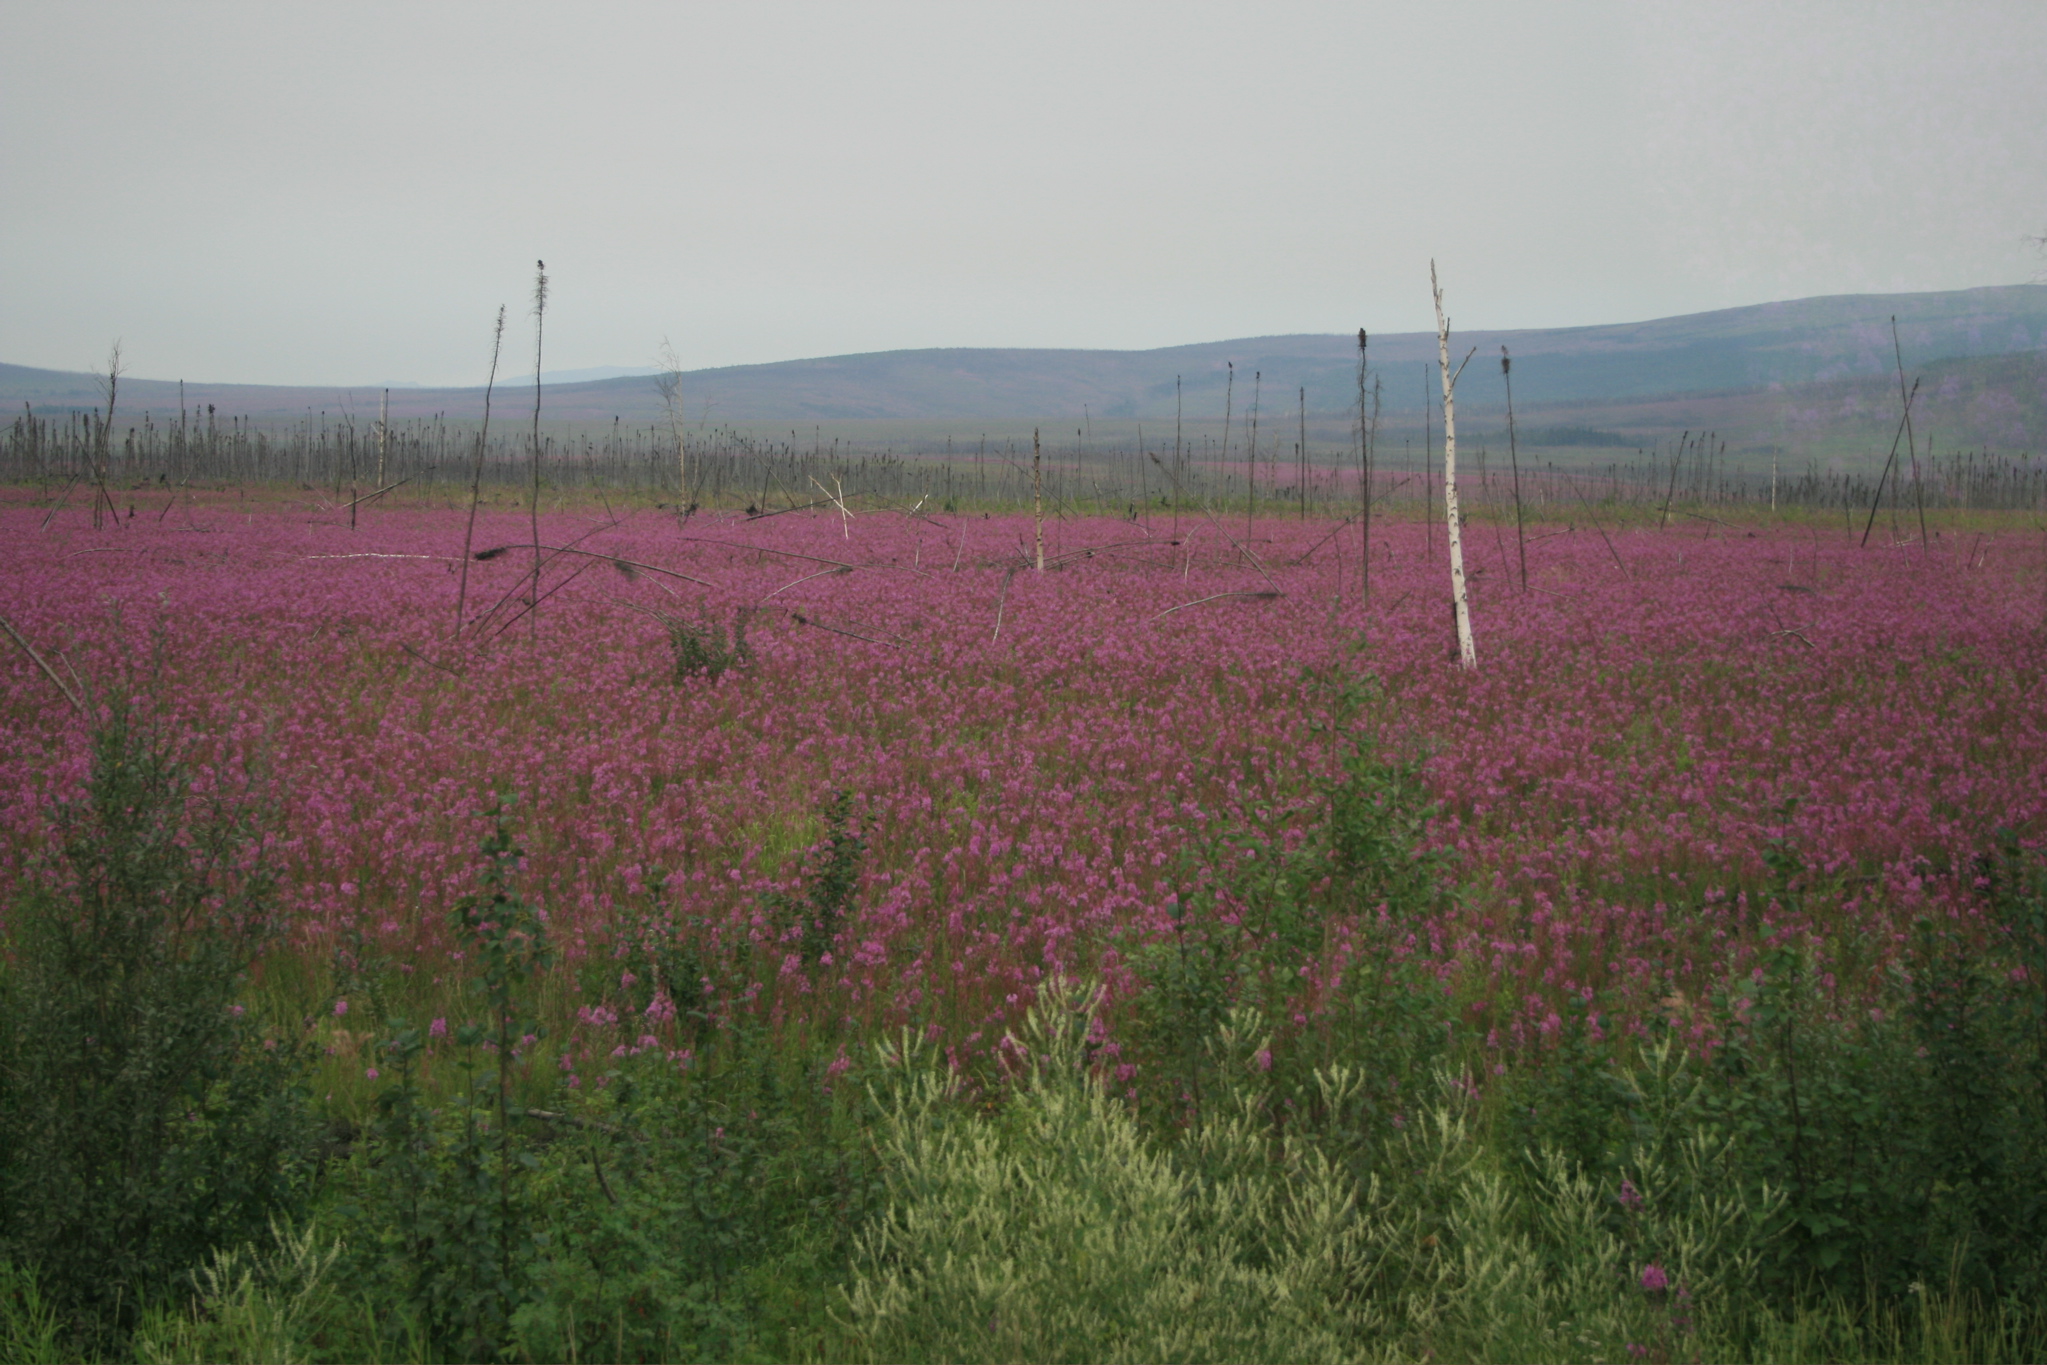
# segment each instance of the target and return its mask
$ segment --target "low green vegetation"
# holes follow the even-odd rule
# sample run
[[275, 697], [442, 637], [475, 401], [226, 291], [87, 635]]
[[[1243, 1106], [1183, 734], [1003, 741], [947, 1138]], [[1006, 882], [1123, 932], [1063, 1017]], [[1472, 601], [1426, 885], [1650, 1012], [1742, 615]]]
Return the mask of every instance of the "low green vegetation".
[[[1407, 947], [1417, 924], [1460, 889], [1417, 847], [1428, 803], [1414, 762], [1355, 741], [1301, 841], [1251, 827], [1220, 832], [1184, 875], [1168, 933], [1127, 944], [1134, 989], [1048, 978], [1020, 1030], [985, 1063], [955, 1068], [915, 1021], [882, 1037], [704, 1009], [702, 983], [744, 979], [749, 965], [665, 918], [657, 894], [579, 993], [583, 1010], [694, 1017], [690, 1049], [627, 1037], [610, 1055], [579, 1057], [548, 1038], [549, 924], [520, 889], [517, 804], [500, 805], [450, 929], [467, 946], [468, 996], [445, 1016], [416, 1016], [394, 963], [356, 961], [347, 991], [367, 1013], [366, 1109], [326, 1101], [307, 1084], [323, 1019], [250, 975], [275, 933], [259, 824], [248, 810], [196, 799], [175, 745], [117, 706], [96, 732], [86, 796], [63, 812], [61, 847], [9, 909], [0, 999], [0, 1359], [177, 1361], [538, 1360], [2030, 1360], [2047, 1344], [2047, 868], [2008, 839], [1981, 866], [1982, 926], [1931, 922], [1871, 990], [1845, 991], [1815, 946], [1785, 941], [1716, 992], [1626, 1024], [1594, 993], [1513, 1055], [1483, 1046], [1495, 1006]], [[824, 953], [866, 851], [842, 796], [825, 808], [799, 884], [761, 908], [805, 962]], [[1813, 892], [1795, 847], [1778, 845], [1757, 895], [1788, 905]], [[1336, 731], [1369, 693], [1337, 682]]]
[[303, 1082], [306, 1060], [297, 1030], [278, 1030], [240, 1001], [250, 965], [275, 936], [269, 876], [252, 851], [256, 832], [244, 811], [192, 799], [171, 742], [116, 699], [92, 740], [92, 778], [84, 798], [60, 811], [58, 854], [7, 912], [8, 951], [0, 982], [0, 1258], [9, 1262], [6, 1331], [36, 1337], [55, 1316], [66, 1354], [114, 1349], [127, 1340], [145, 1309], [181, 1295], [212, 1252], [265, 1236], [270, 1221], [306, 1210], [315, 1179], [314, 1122]]

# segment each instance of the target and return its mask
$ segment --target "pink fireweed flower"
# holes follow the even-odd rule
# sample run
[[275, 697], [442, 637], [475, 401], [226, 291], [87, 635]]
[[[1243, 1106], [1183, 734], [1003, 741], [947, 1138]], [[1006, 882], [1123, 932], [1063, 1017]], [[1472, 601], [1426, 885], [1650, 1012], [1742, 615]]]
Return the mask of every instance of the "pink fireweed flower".
[[335, 1017], [341, 1017], [346, 1015], [349, 1009], [349, 1005], [347, 999], [338, 999], [333, 1006], [332, 1012]]
[[1666, 1272], [1654, 1261], [1644, 1267], [1640, 1275], [1640, 1284], [1643, 1289], [1651, 1293], [1659, 1293], [1668, 1288], [1669, 1281]]
[[428, 1031], [430, 1037], [435, 1038], [445, 1037], [448, 1032], [447, 1020], [443, 1017], [438, 1017], [432, 1020]]
[[[2006, 822], [2034, 841], [2047, 829], [2047, 738], [2029, 692], [2038, 619], [2037, 543], [1991, 537], [1961, 573], [1925, 573], [1922, 556], [1859, 554], [1840, 532], [1630, 530], [1622, 575], [1599, 536], [1530, 538], [1551, 595], [1488, 597], [1505, 579], [1477, 581], [1481, 671], [1441, 687], [1441, 626], [1414, 607], [1439, 585], [1419, 522], [1385, 526], [1385, 611], [1342, 597], [1323, 525], [1270, 520], [1256, 528], [1286, 598], [1155, 615], [1195, 599], [1270, 586], [1238, 556], [1204, 536], [1163, 557], [1084, 556], [1009, 584], [999, 642], [988, 638], [1004, 573], [984, 559], [1029, 517], [973, 521], [944, 553], [928, 523], [787, 516], [756, 524], [709, 509], [710, 538], [679, 543], [627, 521], [578, 544], [702, 575], [709, 614], [767, 598], [873, 637], [918, 642], [907, 655], [852, 636], [759, 625], [751, 686], [674, 685], [667, 634], [631, 605], [670, 609], [650, 581], [552, 580], [531, 669], [479, 664], [453, 693], [436, 670], [407, 665], [365, 706], [355, 687], [368, 651], [398, 657], [453, 605], [438, 561], [463, 532], [445, 511], [386, 508], [353, 530], [274, 514], [232, 496], [237, 534], [201, 560], [165, 524], [127, 526], [131, 555], [95, 554], [79, 509], [0, 508], [0, 572], [22, 587], [20, 630], [50, 641], [112, 600], [166, 600], [171, 652], [162, 702], [235, 765], [260, 748], [278, 770], [283, 911], [307, 959], [375, 935], [444, 979], [469, 974], [442, 912], [477, 885], [475, 793], [496, 781], [521, 790], [528, 894], [547, 891], [550, 927], [567, 962], [590, 956], [621, 980], [612, 952], [674, 940], [686, 916], [733, 962], [775, 951], [760, 896], [801, 891], [803, 875], [762, 844], [754, 815], [813, 815], [831, 790], [857, 789], [868, 848], [839, 934], [851, 964], [803, 960], [718, 1002], [720, 1013], [786, 1012], [790, 1025], [931, 1011], [960, 1035], [1016, 1016], [1043, 966], [1102, 979], [1116, 1002], [1138, 987], [1121, 953], [1171, 932], [1174, 869], [1196, 844], [1270, 813], [1279, 847], [1295, 848], [1315, 816], [1288, 795], [1336, 774], [1337, 751], [1302, 718], [1298, 670], [1338, 635], [1370, 628], [1387, 705], [1360, 726], [1426, 742], [1427, 845], [1473, 893], [1402, 924], [1369, 909], [1397, 960], [1462, 976], [1502, 1005], [1498, 1047], [1554, 1046], [1564, 1000], [1596, 993], [1609, 1037], [1672, 1016], [1702, 1051], [1714, 1041], [1693, 1001], [1754, 968], [1755, 942], [1853, 932], [1883, 946], [1916, 917], [1969, 908], [1980, 888], [1924, 869], [1970, 866], [1982, 830]], [[51, 811], [85, 776], [66, 713], [30, 670], [0, 670], [0, 783], [0, 900], [10, 895]], [[1769, 840], [1782, 837], [1829, 877], [1868, 869], [1853, 902], [1745, 900]], [[1337, 987], [1349, 928], [1334, 924], [1335, 952], [1309, 965], [1271, 1015], [1305, 1029]], [[944, 575], [866, 573], [801, 581], [756, 547], [904, 568], [943, 553]], [[1058, 554], [1126, 539], [1128, 529], [1084, 518], [1058, 524]], [[668, 1009], [614, 1002], [582, 1029], [617, 1042], [628, 1007], [665, 1035]], [[618, 891], [641, 897], [655, 865], [698, 868], [663, 876], [661, 911], [628, 926]], [[80, 634], [81, 664], [119, 651], [115, 631]], [[518, 572], [510, 557], [471, 565], [500, 591]], [[1823, 589], [1770, 600], [1759, 618], [1759, 580]], [[562, 545], [590, 530], [567, 512], [546, 517]], [[577, 1003], [599, 999], [567, 964], [553, 969]], [[975, 1037], [946, 1056], [970, 1067], [989, 1047]]]

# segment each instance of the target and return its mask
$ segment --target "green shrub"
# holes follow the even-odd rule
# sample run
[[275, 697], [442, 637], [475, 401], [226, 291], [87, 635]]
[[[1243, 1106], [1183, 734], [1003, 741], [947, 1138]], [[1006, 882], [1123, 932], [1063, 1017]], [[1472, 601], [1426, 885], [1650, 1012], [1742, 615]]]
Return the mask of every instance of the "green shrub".
[[43, 1294], [34, 1273], [6, 1262], [0, 1262], [0, 1359], [22, 1365], [65, 1365], [74, 1355], [65, 1349], [65, 1325], [59, 1313]]
[[710, 620], [693, 623], [663, 613], [660, 618], [668, 630], [674, 659], [672, 678], [678, 685], [696, 676], [715, 679], [730, 668], [742, 667], [751, 661], [751, 650], [745, 638], [751, 612], [741, 608], [736, 614], [730, 635], [720, 626]]
[[116, 1339], [213, 1250], [245, 1241], [304, 1201], [312, 1136], [297, 1030], [268, 1030], [236, 1001], [247, 970], [273, 935], [273, 889], [249, 816], [220, 801], [200, 802], [173, 745], [116, 701], [94, 732], [85, 794], [57, 812], [59, 856], [35, 870], [9, 912], [7, 966], [0, 980], [0, 1259], [35, 1269], [42, 1294], [62, 1313], [79, 1343]]
[[[1991, 942], [1948, 923], [1924, 923], [1873, 1006], [1846, 1011], [1803, 947], [1781, 943], [1764, 954], [1759, 971], [1721, 991], [1716, 1002], [1726, 1039], [1716, 1051], [1696, 1119], [1736, 1138], [1751, 1179], [1785, 1192], [1782, 1232], [1766, 1263], [1766, 1278], [1781, 1308], [1817, 1291], [1854, 1298], [1868, 1292], [1895, 1303], [1932, 1289], [2018, 1303], [2038, 1302], [2047, 1291], [2047, 1090], [2041, 1050], [2042, 878], [2037, 862], [2008, 849], [1989, 868]], [[1791, 902], [1801, 894], [1796, 858], [1780, 849], [1776, 895]]]
[[1551, 1148], [1594, 1175], [1618, 1180], [1620, 1159], [1627, 1148], [1630, 1124], [1627, 1066], [1637, 1041], [1611, 1032], [1615, 1025], [1602, 1000], [1571, 993], [1558, 1003], [1558, 1026], [1551, 1048], [1512, 1067], [1502, 1081], [1506, 1125], [1517, 1145], [1524, 1149]]
[[437, 1112], [428, 1107], [417, 1073], [430, 1031], [394, 1017], [376, 1052], [393, 1073], [377, 1095], [377, 1116], [353, 1172], [344, 1177], [344, 1214], [355, 1256], [351, 1267], [402, 1306], [390, 1328], [423, 1335], [435, 1350], [459, 1359], [488, 1360], [508, 1350], [514, 1316], [533, 1294], [529, 1271], [535, 1249], [535, 1212], [530, 1187], [539, 1162], [512, 1098], [516, 1073], [543, 1028], [526, 1017], [532, 981], [550, 962], [543, 914], [515, 888], [522, 851], [511, 836], [506, 802], [485, 813], [493, 827], [481, 844], [482, 888], [456, 902], [450, 924], [478, 971], [470, 983], [481, 1004], [480, 1017], [450, 1030], [462, 1079], [450, 1105]]
[[1358, 721], [1379, 696], [1372, 680], [1311, 680], [1309, 685], [1333, 690], [1331, 732], [1342, 749], [1339, 775], [1318, 791], [1319, 805], [1298, 846], [1289, 851], [1283, 828], [1222, 832], [1183, 875], [1172, 908], [1172, 937], [1134, 944], [1128, 955], [1142, 987], [1118, 1029], [1126, 1057], [1138, 1066], [1137, 1083], [1152, 1114], [1197, 1120], [1215, 1083], [1208, 1044], [1234, 1008], [1252, 1006], [1271, 1019], [1291, 1018], [1306, 970], [1326, 969], [1334, 924], [1347, 928], [1353, 955], [1312, 1028], [1293, 1031], [1270, 1055], [1295, 1103], [1317, 1109], [1311, 1072], [1366, 1047], [1384, 1062], [1361, 1098], [1389, 1117], [1399, 1074], [1425, 1074], [1445, 1035], [1442, 991], [1401, 959], [1396, 947], [1414, 923], [1439, 905], [1447, 890], [1444, 859], [1421, 849], [1426, 823], [1436, 810], [1421, 780], [1419, 760], [1389, 757]]
[[817, 1352], [833, 1331], [824, 1313], [828, 1289], [844, 1273], [850, 1238], [878, 1193], [874, 1159], [860, 1125], [862, 1087], [844, 1074], [827, 1094], [827, 1056], [744, 1021], [720, 1036], [684, 1071], [657, 1049], [620, 1059], [600, 1093], [610, 1102], [583, 1108], [548, 1149], [538, 1187], [544, 1243], [531, 1268], [535, 1293], [514, 1324], [519, 1354], [530, 1359], [774, 1359]]
[[264, 1248], [253, 1244], [213, 1250], [192, 1276], [193, 1295], [182, 1303], [158, 1306], [146, 1317], [133, 1342], [135, 1360], [145, 1365], [297, 1365], [311, 1358], [310, 1341], [322, 1319], [331, 1315], [337, 1298], [331, 1272], [342, 1248], [322, 1241], [312, 1228], [298, 1229], [275, 1224]]
[[[852, 1119], [857, 1085], [832, 1088], [823, 1047], [779, 1036], [744, 1012], [716, 1032], [699, 1013], [695, 1055], [685, 1069], [679, 1054], [629, 1031], [605, 1071], [581, 1073], [587, 1088], [560, 1087], [545, 1108], [513, 1102], [512, 1078], [540, 1027], [525, 1019], [547, 954], [543, 921], [515, 887], [518, 854], [501, 806], [483, 846], [483, 887], [458, 905], [454, 918], [476, 969], [483, 1018], [445, 1030], [462, 1082], [438, 1105], [419, 1077], [431, 1032], [398, 1018], [378, 1046], [384, 1084], [367, 1141], [334, 1180], [334, 1208], [348, 1244], [345, 1276], [368, 1289], [380, 1317], [372, 1334], [376, 1348], [466, 1360], [770, 1358], [829, 1331], [824, 1291], [846, 1262], [847, 1230], [863, 1216], [873, 1163]], [[635, 916], [601, 975], [587, 976], [594, 995], [639, 1017], [657, 989], [694, 1005], [707, 965], [690, 944], [669, 942], [656, 916]], [[831, 830], [805, 896], [791, 900], [791, 936], [826, 935], [852, 892], [858, 850], [842, 799], [828, 812]], [[584, 1039], [600, 1056], [612, 1039]]]
[[808, 967], [815, 968], [834, 945], [842, 921], [852, 912], [859, 883], [859, 865], [867, 844], [864, 838], [852, 825], [852, 794], [842, 791], [831, 796], [822, 813], [826, 836], [811, 850], [805, 871], [805, 887], [801, 898], [780, 892], [767, 895], [764, 906], [772, 923], [785, 935], [794, 930], [800, 959]]
[[[1499, 1145], [1469, 1079], [1441, 1070], [1401, 1125], [1373, 1140], [1372, 1172], [1359, 1179], [1314, 1136], [1275, 1123], [1264, 1023], [1254, 1010], [1236, 1009], [1207, 1043], [1215, 1082], [1210, 1108], [1166, 1145], [1152, 1143], [1086, 1064], [1095, 994], [1055, 983], [1043, 988], [1022, 1034], [1004, 1043], [1017, 1075], [1005, 1109], [993, 1113], [961, 1103], [956, 1080], [908, 1039], [885, 1055], [883, 1149], [891, 1162], [888, 1209], [865, 1229], [839, 1316], [865, 1358], [896, 1360], [1280, 1360], [1410, 1358], [1522, 1361], [1721, 1356], [1737, 1350], [1777, 1195], [1745, 1189], [1728, 1143], [1690, 1133], [1664, 1153], [1645, 1146], [1622, 1154], [1619, 1179], [1596, 1177], [1553, 1148], [1520, 1155]], [[1350, 1112], [1364, 1083], [1357, 1067], [1315, 1072], [1324, 1112]], [[1681, 1067], [1665, 1052], [1640, 1088], [1661, 1093], [1682, 1088]]]
[[[1203, 1179], [1148, 1147], [1130, 1113], [1085, 1069], [1086, 1039], [1098, 995], [1055, 983], [1042, 990], [1021, 1035], [1006, 1044], [1019, 1072], [1006, 1111], [978, 1114], [957, 1103], [957, 1081], [907, 1040], [886, 1059], [891, 1078], [881, 1139], [892, 1164], [889, 1207], [865, 1232], [839, 1315], [866, 1358], [882, 1360], [1316, 1360], [1342, 1357], [1342, 1300], [1329, 1288], [1365, 1272], [1343, 1177], [1324, 1162], [1305, 1168], [1292, 1199], [1278, 1199], [1270, 1182], [1244, 1177]], [[1254, 1168], [1262, 1134], [1240, 1116], [1203, 1129], [1209, 1165]]]

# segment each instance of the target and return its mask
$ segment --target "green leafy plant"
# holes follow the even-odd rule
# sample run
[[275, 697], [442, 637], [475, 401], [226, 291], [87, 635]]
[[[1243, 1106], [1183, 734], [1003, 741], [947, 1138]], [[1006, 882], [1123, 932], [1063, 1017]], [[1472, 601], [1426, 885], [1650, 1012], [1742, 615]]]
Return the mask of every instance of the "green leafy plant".
[[834, 794], [823, 810], [824, 838], [810, 851], [801, 898], [777, 892], [767, 897], [770, 916], [786, 931], [794, 928], [798, 954], [806, 967], [821, 964], [836, 940], [840, 925], [852, 910], [859, 885], [859, 866], [867, 841], [852, 823], [852, 793], [842, 791]]
[[[1366, 1274], [1360, 1224], [1341, 1174], [1323, 1163], [1305, 1165], [1291, 1191], [1256, 1177], [1203, 1178], [1149, 1147], [1129, 1112], [1086, 1067], [1087, 1044], [1099, 992], [1055, 980], [1042, 988], [1021, 1032], [1005, 1043], [1017, 1071], [1008, 1107], [997, 1116], [978, 1113], [959, 1102], [957, 1077], [929, 1060], [911, 1035], [881, 1055], [882, 1144], [891, 1161], [889, 1206], [863, 1232], [853, 1274], [836, 1314], [865, 1359], [1337, 1360], [1350, 1314], [1332, 1289]], [[1267, 1133], [1240, 1115], [1205, 1127], [1206, 1166], [1258, 1172]]]
[[660, 618], [668, 631], [674, 658], [673, 681], [679, 684], [695, 677], [714, 679], [730, 669], [744, 666], [751, 661], [751, 650], [745, 638], [751, 612], [742, 609], [736, 613], [730, 635], [722, 626], [710, 621], [692, 622], [664, 613]]
[[545, 1030], [527, 1016], [532, 981], [551, 961], [543, 912], [515, 889], [522, 852], [509, 830], [509, 800], [484, 813], [493, 827], [481, 843], [482, 887], [456, 902], [450, 923], [477, 970], [469, 985], [480, 1001], [482, 1020], [461, 1023], [450, 1032], [462, 1081], [448, 1110], [436, 1114], [424, 1102], [417, 1066], [434, 1032], [394, 1017], [377, 1053], [395, 1072], [377, 1096], [378, 1113], [367, 1149], [360, 1245], [380, 1248], [382, 1277], [403, 1295], [413, 1318], [439, 1348], [468, 1359], [492, 1358], [507, 1349], [514, 1313], [529, 1296], [528, 1270], [533, 1254], [533, 1214], [525, 1186], [539, 1162], [517, 1125], [524, 1112], [512, 1099], [519, 1060]]
[[155, 1308], [137, 1332], [133, 1355], [144, 1365], [211, 1365], [216, 1362], [246, 1362], [250, 1365], [295, 1365], [310, 1359], [309, 1340], [336, 1296], [330, 1273], [341, 1251], [339, 1244], [323, 1242], [313, 1228], [274, 1224], [266, 1243], [215, 1249], [193, 1273], [191, 1299]]
[[843, 1074], [827, 1090], [829, 1060], [744, 1018], [718, 1034], [687, 1068], [653, 1048], [621, 1059], [547, 1154], [536, 1187], [545, 1241], [531, 1268], [533, 1293], [513, 1323], [520, 1352], [531, 1359], [773, 1359], [815, 1354], [833, 1331], [823, 1312], [829, 1286], [844, 1274], [851, 1233], [875, 1201], [879, 1179], [859, 1122], [863, 1093], [857, 1077]]
[[25, 1365], [65, 1365], [75, 1354], [65, 1348], [65, 1324], [55, 1305], [44, 1296], [33, 1272], [6, 1262], [0, 1262], [0, 1358]]
[[595, 998], [617, 995], [623, 1013], [642, 1018], [660, 997], [666, 997], [678, 1020], [699, 1024], [705, 1022], [706, 982], [723, 973], [707, 951], [710, 924], [704, 915], [688, 915], [679, 925], [666, 898], [667, 873], [657, 866], [642, 869], [643, 897], [625, 898], [612, 931], [612, 950], [607, 954], [594, 953], [579, 966], [580, 990]]
[[[1919, 925], [1903, 958], [1868, 1007], [1846, 1012], [1802, 944], [1780, 941], [1763, 951], [1757, 969], [1716, 993], [1713, 1012], [1724, 1035], [1693, 1097], [1695, 1122], [1731, 1136], [1747, 1180], [1782, 1191], [1780, 1219], [1763, 1264], [1763, 1285], [1786, 1312], [1815, 1293], [1872, 1294], [1893, 1303], [1932, 1292], [1979, 1295], [1986, 1301], [2035, 1302], [2043, 1285], [2042, 1233], [2047, 1229], [2047, 1098], [2041, 1087], [2037, 929], [2039, 873], [2035, 861], [2008, 847], [1985, 869], [1989, 917], [1998, 928], [1987, 945], [1977, 931], [1946, 922]], [[1806, 889], [1796, 852], [1781, 846], [1771, 852], [1774, 897], [1793, 906]]]
[[1222, 832], [1183, 875], [1171, 907], [1171, 937], [1133, 945], [1130, 960], [1142, 984], [1123, 1031], [1153, 1103], [1184, 1117], [1199, 1115], [1212, 1080], [1207, 1043], [1233, 1008], [1252, 1004], [1270, 1018], [1288, 1018], [1305, 975], [1320, 965], [1333, 923], [1348, 926], [1356, 951], [1314, 1037], [1288, 1039], [1268, 1056], [1294, 1091], [1292, 1103], [1313, 1110], [1320, 1104], [1308, 1074], [1368, 1035], [1380, 1049], [1397, 1036], [1412, 1061], [1432, 1048], [1419, 1023], [1440, 1013], [1440, 991], [1425, 991], [1398, 963], [1392, 948], [1407, 926], [1438, 903], [1444, 888], [1443, 860], [1425, 849], [1426, 824], [1436, 809], [1421, 780], [1420, 761], [1389, 759], [1361, 721], [1379, 697], [1374, 680], [1341, 674], [1304, 680], [1328, 710], [1318, 726], [1342, 745], [1338, 775], [1320, 786], [1317, 808], [1291, 850], [1283, 827]]
[[217, 1248], [246, 1240], [304, 1203], [313, 1133], [303, 1084], [304, 1058], [297, 1030], [270, 1027], [237, 999], [248, 968], [275, 935], [274, 890], [254, 817], [226, 800], [197, 799], [177, 745], [117, 698], [106, 705], [91, 738], [91, 767], [84, 794], [57, 811], [57, 857], [36, 871], [10, 908], [7, 964], [0, 974], [0, 1259], [35, 1269], [40, 1294], [64, 1316], [77, 1343], [125, 1338], [140, 1314]]
[[1616, 1039], [1605, 1030], [1613, 1026], [1596, 994], [1591, 1000], [1574, 992], [1561, 1000], [1554, 1043], [1542, 1056], [1514, 1069], [1505, 1089], [1510, 1126], [1526, 1149], [1553, 1148], [1580, 1167], [1602, 1177], [1617, 1178], [1628, 1127], [1627, 1092], [1623, 1069], [1632, 1040]]

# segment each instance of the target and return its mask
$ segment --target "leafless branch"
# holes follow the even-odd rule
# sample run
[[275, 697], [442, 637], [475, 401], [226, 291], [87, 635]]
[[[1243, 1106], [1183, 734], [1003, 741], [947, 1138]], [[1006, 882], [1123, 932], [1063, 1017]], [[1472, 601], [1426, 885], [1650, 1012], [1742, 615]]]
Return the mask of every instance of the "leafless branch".
[[58, 676], [43, 657], [19, 632], [5, 616], [0, 616], [0, 627], [35, 663], [72, 706], [82, 715], [88, 712], [81, 696], [74, 693]]
[[1284, 596], [1283, 591], [1264, 591], [1234, 592], [1219, 593], [1161, 611], [1149, 620], [1154, 622], [1178, 611], [1218, 600], [1273, 600]]

